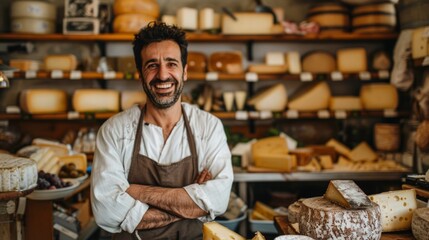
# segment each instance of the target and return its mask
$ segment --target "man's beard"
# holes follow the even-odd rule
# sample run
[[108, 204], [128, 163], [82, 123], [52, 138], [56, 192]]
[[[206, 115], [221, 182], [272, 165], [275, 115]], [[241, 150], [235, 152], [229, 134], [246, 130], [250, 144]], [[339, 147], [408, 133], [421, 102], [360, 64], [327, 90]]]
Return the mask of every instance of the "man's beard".
[[[152, 104], [156, 107], [160, 109], [166, 109], [172, 106], [178, 101], [181, 96], [184, 86], [184, 82], [183, 80], [179, 82], [176, 80], [171, 78], [167, 80], [162, 81], [164, 80], [155, 79], [150, 82], [149, 85], [153, 86], [159, 83], [169, 83], [169, 82], [173, 83], [173, 86], [176, 86], [175, 91], [174, 89], [173, 95], [165, 99], [162, 99], [158, 98], [158, 96], [147, 84], [143, 82], [143, 88], [148, 98]], [[163, 96], [161, 95], [161, 97], [165, 97]]]

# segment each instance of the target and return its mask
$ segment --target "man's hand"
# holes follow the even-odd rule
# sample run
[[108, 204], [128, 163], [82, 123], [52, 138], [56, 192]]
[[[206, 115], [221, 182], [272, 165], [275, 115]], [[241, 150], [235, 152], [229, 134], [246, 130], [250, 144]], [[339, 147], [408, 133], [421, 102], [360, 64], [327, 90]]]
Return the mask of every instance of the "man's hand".
[[211, 174], [207, 169], [203, 169], [203, 170], [197, 177], [194, 182], [194, 183], [201, 184], [207, 182], [207, 181], [212, 179], [212, 175]]
[[173, 222], [175, 222], [182, 219], [174, 215], [172, 215], [164, 211], [151, 207], [146, 211], [146, 212], [141, 221], [137, 227], [138, 230], [140, 230], [156, 228], [165, 226]]

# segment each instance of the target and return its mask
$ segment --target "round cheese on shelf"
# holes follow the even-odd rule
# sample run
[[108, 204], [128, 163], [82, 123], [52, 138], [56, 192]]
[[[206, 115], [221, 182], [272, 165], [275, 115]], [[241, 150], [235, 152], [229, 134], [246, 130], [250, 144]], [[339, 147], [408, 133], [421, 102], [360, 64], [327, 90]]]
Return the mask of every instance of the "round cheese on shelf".
[[412, 219], [412, 232], [414, 237], [418, 240], [429, 240], [429, 236], [428, 232], [429, 228], [429, 207], [424, 207], [426, 208], [420, 208], [415, 210]]
[[11, 32], [16, 33], [26, 33], [43, 34], [47, 34], [54, 33], [55, 31], [55, 26], [54, 21], [47, 20], [43, 19], [21, 18], [13, 18], [11, 21]]
[[381, 222], [381, 216], [380, 207], [376, 204], [364, 209], [346, 209], [327, 200], [322, 197], [316, 197], [307, 199], [302, 202], [301, 207], [299, 221], [299, 229], [301, 234], [317, 239], [340, 239], [349, 240], [363, 239], [368, 240], [372, 239], [377, 240], [381, 238], [382, 229]]
[[40, 114], [59, 113], [66, 112], [68, 103], [67, 98], [67, 94], [65, 91], [57, 89], [25, 89], [20, 94], [19, 102], [21, 109], [25, 112], [32, 114]]
[[119, 112], [119, 92], [115, 90], [91, 89], [76, 89], [73, 95], [72, 100], [73, 109], [78, 112]]
[[348, 14], [348, 9], [344, 5], [330, 2], [331, 3], [317, 4], [310, 8], [307, 14], [307, 20], [319, 24], [321, 31], [323, 32], [334, 29], [341, 31], [345, 31], [349, 26], [349, 22], [350, 22]]
[[15, 156], [7, 154], [0, 153], [0, 192], [19, 191], [26, 190], [36, 186], [38, 177], [37, 172], [36, 162], [30, 159]]
[[332, 72], [336, 70], [336, 60], [334, 55], [328, 52], [322, 51], [316, 51], [308, 53], [304, 56], [303, 57], [302, 64], [302, 68], [303, 72], [318, 73], [328, 73]]
[[48, 2], [36, 1], [13, 1], [11, 4], [11, 13], [10, 11], [11, 18], [30, 18], [37, 19], [56, 20], [56, 8], [54, 4]]
[[187, 61], [188, 69], [187, 67], [188, 72], [198, 72], [205, 73], [207, 68], [207, 59], [205, 54], [201, 52], [194, 52], [190, 51], [192, 52], [188, 52]]
[[216, 52], [212, 53], [209, 57], [209, 62], [208, 67], [209, 71], [224, 73], [234, 74], [243, 73], [243, 64], [242, 53], [239, 51], [232, 51], [230, 52]]
[[154, 18], [158, 18], [160, 14], [160, 8], [158, 2], [155, 0], [115, 0], [113, 6], [114, 14], [117, 15], [131, 13], [136, 13], [144, 15], [153, 17]]
[[142, 14], [132, 13], [128, 13], [126, 14], [122, 14], [115, 16], [113, 23], [113, 29], [114, 33], [130, 33], [134, 34], [138, 32], [141, 28], [145, 27], [149, 22], [157, 20], [156, 19], [156, 18], [152, 16]]
[[375, 83], [373, 84], [367, 84], [362, 86], [360, 92], [360, 97], [363, 105], [363, 109], [370, 110], [375, 110], [396, 109], [399, 101], [398, 98], [398, 94], [396, 89], [393, 85], [385, 83]]

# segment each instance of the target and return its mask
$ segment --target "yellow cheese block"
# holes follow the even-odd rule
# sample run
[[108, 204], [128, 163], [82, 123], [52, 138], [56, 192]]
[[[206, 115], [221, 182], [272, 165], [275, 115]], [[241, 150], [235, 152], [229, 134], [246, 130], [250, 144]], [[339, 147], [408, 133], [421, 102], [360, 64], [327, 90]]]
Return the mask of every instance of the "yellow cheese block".
[[362, 86], [360, 90], [360, 96], [362, 104], [364, 109], [369, 110], [375, 110], [396, 109], [399, 102], [398, 98], [398, 94], [396, 89], [393, 85], [386, 83], [375, 83], [373, 84], [367, 84]]
[[293, 95], [291, 100], [289, 101], [288, 106], [289, 109], [300, 111], [315, 111], [319, 110], [328, 109], [329, 105], [329, 101], [331, 97], [331, 92], [329, 87], [326, 82], [323, 81], [310, 86], [310, 88], [306, 88], [306, 87], [299, 89], [297, 93]]
[[260, 154], [270, 153], [279, 149], [286, 149], [285, 153], [289, 153], [287, 151], [288, 148], [286, 140], [284, 137], [276, 136], [272, 137], [268, 137], [261, 139], [258, 140], [252, 144], [252, 154], [253, 156], [257, 156]]
[[329, 155], [321, 155], [317, 157], [319, 159], [320, 165], [321, 165], [323, 169], [332, 169], [333, 167], [333, 160], [331, 156]]
[[254, 96], [248, 100], [247, 104], [255, 108], [255, 110], [262, 111], [274, 111], [272, 112], [282, 111], [286, 108], [288, 99], [287, 90], [283, 84], [279, 83], [272, 86], [267, 89], [262, 90]]
[[248, 34], [272, 34], [274, 27], [273, 22], [273, 18], [272, 14], [268, 13], [241, 12], [234, 12], [234, 16], [235, 16], [237, 20], [232, 19], [231, 17], [225, 14], [222, 17], [222, 30], [223, 34], [233, 35]]
[[362, 142], [356, 146], [350, 153], [350, 159], [357, 162], [360, 161], [373, 161], [377, 159], [379, 157], [378, 156], [366, 142]]
[[426, 34], [424, 33], [428, 30], [426, 30], [429, 26], [424, 26], [426, 27], [417, 28], [413, 30], [412, 41], [412, 57], [413, 59], [422, 58], [428, 56], [429, 56], [429, 38], [426, 32]]
[[349, 111], [358, 110], [362, 110], [362, 105], [360, 97], [350, 96], [337, 96], [335, 97], [331, 97], [329, 105], [329, 109], [334, 110], [332, 111], [340, 110]]
[[9, 61], [9, 65], [10, 67], [18, 69], [22, 71], [30, 71], [28, 70], [36, 71], [40, 69], [42, 64], [41, 62], [35, 60], [19, 59], [12, 59]]
[[341, 49], [337, 51], [337, 63], [338, 69], [340, 72], [347, 73], [356, 73], [360, 72], [367, 71], [367, 54], [365, 48], [344, 48], [346, 49]]
[[283, 172], [290, 172], [294, 170], [296, 168], [297, 164], [297, 160], [295, 155], [286, 154], [282, 153], [267, 153], [265, 154], [257, 154], [259, 155], [253, 157], [254, 164], [256, 167], [263, 168], [271, 169]]
[[152, 16], [142, 14], [134, 13], [129, 13], [125, 14], [122, 14], [115, 16], [113, 23], [113, 31], [116, 33], [129, 33], [136, 34], [141, 28], [145, 27], [148, 23], [156, 20], [156, 18]]
[[40, 114], [61, 113], [66, 112], [68, 103], [67, 98], [67, 94], [65, 91], [56, 89], [25, 89], [20, 94], [19, 103], [22, 110], [27, 113], [34, 114]]
[[86, 154], [80, 153], [76, 153], [78, 154], [75, 154], [67, 156], [60, 156], [58, 160], [61, 166], [71, 163], [73, 163], [76, 165], [76, 169], [86, 172], [87, 168], [87, 158]]
[[274, 217], [279, 215], [279, 213], [275, 212], [275, 210], [269, 206], [259, 201], [256, 201], [256, 202], [253, 209], [252, 216], [256, 212], [255, 216], [258, 218], [253, 218], [251, 219], [258, 220], [270, 220], [270, 221], [274, 220]]
[[49, 55], [44, 58], [44, 69], [48, 71], [56, 70], [69, 71], [75, 70], [77, 68], [78, 62], [76, 56], [72, 54], [68, 54], [64, 55]]
[[287, 59], [288, 69], [289, 73], [293, 74], [297, 74], [301, 73], [301, 68], [302, 70], [301, 63], [301, 56], [299, 52], [293, 51], [295, 52], [289, 52], [285, 55], [287, 55]]
[[332, 147], [336, 150], [335, 151], [344, 156], [348, 158], [350, 158], [351, 150], [350, 148], [338, 141], [334, 139], [330, 139], [325, 145]]
[[76, 89], [73, 95], [72, 100], [73, 109], [78, 112], [119, 112], [119, 92], [115, 90], [91, 89]]
[[207, 222], [203, 224], [203, 240], [245, 240], [247, 239], [238, 234], [232, 231], [226, 227], [214, 221], [210, 222]]
[[395, 191], [385, 192], [378, 194], [370, 195], [369, 199], [379, 205], [381, 210], [381, 216], [382, 228], [383, 232], [388, 232], [408, 230], [411, 228], [413, 212], [417, 207], [416, 193], [414, 189], [410, 189], [408, 190], [399, 190]]
[[136, 13], [144, 15], [153, 17], [154, 18], [158, 18], [160, 14], [160, 8], [158, 2], [155, 0], [115, 0], [113, 6], [114, 13], [116, 16], [122, 14], [132, 13]]
[[147, 97], [144, 91], [143, 90], [139, 90], [135, 91], [129, 90], [131, 91], [122, 91], [121, 94], [121, 109], [124, 110], [125, 110], [131, 107], [136, 104], [142, 105], [146, 103]]
[[317, 73], [330, 73], [336, 70], [336, 59], [331, 53], [323, 51], [316, 51], [307, 54], [303, 57], [302, 64], [302, 69], [304, 72]]
[[286, 73], [288, 70], [288, 65], [276, 65], [258, 64], [252, 64], [250, 65], [249, 66], [248, 71], [251, 72], [262, 74], [275, 74]]

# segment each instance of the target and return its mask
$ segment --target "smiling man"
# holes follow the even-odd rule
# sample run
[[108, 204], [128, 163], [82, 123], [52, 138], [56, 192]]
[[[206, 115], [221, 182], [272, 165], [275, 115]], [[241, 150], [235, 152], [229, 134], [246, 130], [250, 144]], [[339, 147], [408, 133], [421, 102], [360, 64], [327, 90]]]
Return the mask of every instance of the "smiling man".
[[97, 224], [105, 230], [113, 233], [113, 239], [202, 239], [202, 222], [212, 220], [226, 210], [233, 179], [230, 153], [221, 121], [212, 115], [186, 103], [181, 103], [181, 96], [187, 76], [187, 43], [184, 32], [179, 28], [162, 23], [152, 22], [135, 35], [133, 50], [137, 69], [140, 75], [142, 86], [148, 97], [146, 105], [133, 107], [114, 116], [106, 121], [98, 131], [91, 184], [92, 208]]

